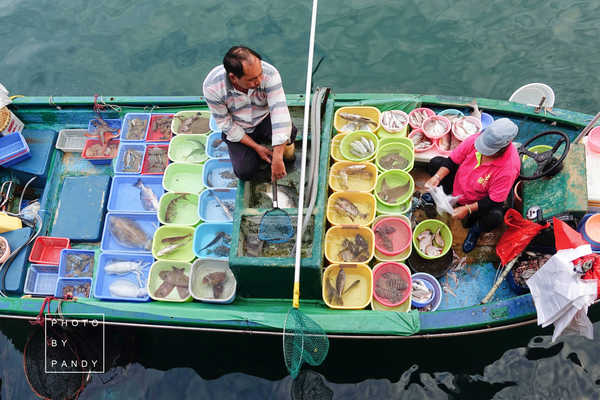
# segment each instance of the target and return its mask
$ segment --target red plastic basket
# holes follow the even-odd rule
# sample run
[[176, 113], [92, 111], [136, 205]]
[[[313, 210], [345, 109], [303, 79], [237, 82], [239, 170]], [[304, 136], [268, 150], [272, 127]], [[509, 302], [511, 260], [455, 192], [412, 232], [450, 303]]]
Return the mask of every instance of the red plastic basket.
[[[148, 144], [145, 151], [142, 169], [140, 174], [147, 175], [160, 175], [164, 174], [164, 170], [165, 170], [169, 162], [167, 155], [169, 145], [154, 145]], [[152, 150], [157, 148], [162, 150], [164, 153], [164, 164], [160, 170], [155, 168], [151, 170], [151, 162], [150, 164], [151, 153], [157, 150]]]
[[57, 265], [59, 264], [61, 249], [70, 249], [70, 238], [40, 236], [36, 238], [29, 257], [29, 261], [34, 264]]
[[[147, 142], [166, 141], [170, 141], [171, 137], [172, 137], [171, 124], [174, 114], [153, 114], [150, 119], [146, 140]], [[158, 129], [156, 122], [165, 119], [169, 119], [168, 130], [162, 131]]]
[[101, 141], [97, 139], [87, 139], [84, 148], [82, 151], [82, 157], [94, 164], [110, 164], [113, 158], [115, 158], [118, 152], [119, 144], [119, 140], [111, 140], [108, 145], [109, 148], [112, 149], [110, 156], [91, 156], [87, 154], [89, 147], [95, 144], [101, 144]]

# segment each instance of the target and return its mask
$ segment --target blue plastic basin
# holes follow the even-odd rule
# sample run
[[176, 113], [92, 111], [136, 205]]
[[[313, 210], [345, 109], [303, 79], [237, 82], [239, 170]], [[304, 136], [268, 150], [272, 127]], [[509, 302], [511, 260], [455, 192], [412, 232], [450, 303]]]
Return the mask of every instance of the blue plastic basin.
[[[151, 253], [152, 238], [159, 225], [157, 218], [156, 213], [137, 213], [126, 213], [110, 212], [106, 214], [101, 244], [101, 249], [102, 251], [134, 253]], [[111, 220], [114, 217], [127, 218], [129, 222], [133, 221], [146, 235], [147, 241], [139, 246], [130, 245], [118, 240], [112, 233], [110, 228]]]
[[132, 272], [121, 274], [109, 274], [105, 272], [105, 267], [115, 262], [128, 262], [139, 263], [141, 272], [140, 277], [142, 287], [146, 288], [150, 268], [154, 260], [152, 256], [148, 254], [122, 253], [102, 253], [99, 259], [94, 288], [94, 297], [103, 300], [116, 300], [142, 302], [151, 300], [148, 294], [142, 297], [127, 297], [113, 296], [110, 291], [110, 285], [117, 280], [123, 279], [131, 282], [140, 288], [136, 272]]
[[[232, 220], [228, 216], [215, 198], [217, 195], [221, 201], [228, 204], [232, 204], [235, 208], [235, 202], [237, 189], [208, 189], [200, 193], [198, 215], [203, 221], [210, 222], [231, 222]], [[231, 210], [231, 214], [234, 215], [234, 210]]]
[[[206, 149], [207, 155], [211, 158], [229, 158], [229, 154], [228, 147], [225, 141], [222, 141], [222, 132], [213, 132], [208, 136], [207, 140]], [[220, 144], [217, 146], [214, 145], [214, 141], [221, 140]]]
[[[115, 164], [114, 165], [114, 170], [115, 174], [121, 174], [125, 175], [140, 174], [142, 169], [144, 155], [146, 150], [145, 144], [131, 143], [121, 143], [119, 149]], [[128, 171], [125, 171], [126, 165], [126, 155], [128, 151], [134, 151], [140, 154], [138, 167], [135, 171], [130, 168]]]
[[193, 249], [197, 257], [206, 258], [206, 257], [211, 258], [228, 259], [229, 255], [228, 251], [226, 255], [217, 254], [215, 253], [216, 249], [220, 246], [230, 247], [231, 243], [228, 243], [221, 239], [206, 249], [202, 249], [212, 241], [219, 232], [223, 232], [231, 237], [233, 227], [232, 223], [203, 223], [196, 228], [194, 236], [194, 244]]
[[[129, 142], [144, 142], [146, 138], [150, 118], [150, 114], [144, 113], [127, 113], [123, 120], [120, 139], [122, 143], [124, 141]], [[129, 121], [134, 119], [141, 119], [147, 121], [145, 130], [143, 135], [141, 139], [137, 140], [127, 139], [127, 135], [129, 130]]]
[[118, 176], [114, 177], [110, 191], [107, 208], [109, 212], [121, 211], [130, 212], [154, 212], [144, 208], [141, 201], [141, 190], [135, 185], [140, 178], [143, 185], [151, 189], [159, 201], [164, 193], [161, 176], [155, 176], [139, 175], [137, 176]]
[[[63, 289], [67, 286], [72, 286], [76, 289], [73, 294], [74, 297], [84, 297], [89, 298], [92, 290], [92, 278], [59, 278], [57, 281], [55, 296], [62, 298], [63, 296]], [[79, 289], [77, 289], [77, 286], [84, 285], [89, 283], [89, 293], [86, 294]]]
[[[58, 269], [59, 278], [82, 278], [87, 277], [91, 278], [93, 274], [95, 262], [95, 253], [93, 250], [73, 249], [64, 249], [60, 251], [59, 271]], [[80, 255], [87, 255], [91, 256], [91, 262], [87, 265], [82, 265], [82, 270], [79, 274], [75, 271], [67, 272], [67, 263], [69, 259], [73, 260], [77, 260]]]
[[[236, 188], [238, 184], [238, 180], [233, 171], [233, 168], [230, 160], [226, 158], [220, 158], [216, 159], [210, 159], [205, 163], [203, 171], [203, 183], [206, 188]], [[227, 178], [222, 175], [232, 176], [232, 178]]]
[[23, 291], [25, 294], [49, 296], [54, 295], [56, 288], [58, 277], [58, 266], [37, 264], [32, 264], [28, 270]]

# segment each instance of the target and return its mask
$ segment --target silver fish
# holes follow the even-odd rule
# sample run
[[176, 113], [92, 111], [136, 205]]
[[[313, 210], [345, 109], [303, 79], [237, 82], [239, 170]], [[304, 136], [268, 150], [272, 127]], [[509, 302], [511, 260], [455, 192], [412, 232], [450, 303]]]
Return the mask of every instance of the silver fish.
[[377, 123], [370, 118], [363, 116], [355, 114], [349, 113], [340, 113], [339, 116], [344, 119], [348, 121], [370, 124], [377, 127]]
[[164, 247], [158, 251], [157, 250], [156, 256], [159, 257], [164, 256], [162, 255], [168, 254], [185, 245], [192, 240], [191, 236], [181, 240], [175, 243], [168, 246]]
[[119, 243], [124, 247], [135, 249], [142, 249], [149, 250], [151, 249], [152, 241], [137, 222], [127, 217], [121, 217], [111, 216], [109, 220], [109, 228], [111, 233]]
[[157, 211], [159, 207], [159, 203], [157, 198], [153, 191], [148, 187], [144, 185], [141, 179], [139, 179], [134, 186], [140, 189], [140, 199], [145, 210], [150, 211]]
[[[289, 186], [285, 185], [277, 184], [277, 192], [278, 204], [279, 208], [296, 208], [298, 195], [295, 189]], [[272, 191], [272, 186], [270, 183], [266, 183], [257, 186], [257, 192], [263, 192], [269, 199], [273, 200]]]

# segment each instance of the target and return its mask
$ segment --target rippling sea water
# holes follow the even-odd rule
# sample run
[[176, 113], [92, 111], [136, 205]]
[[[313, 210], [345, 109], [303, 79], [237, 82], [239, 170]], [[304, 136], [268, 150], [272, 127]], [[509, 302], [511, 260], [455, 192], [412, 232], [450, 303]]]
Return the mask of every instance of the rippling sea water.
[[[279, 338], [239, 335], [207, 335], [139, 329], [112, 328], [107, 332], [109, 371], [92, 377], [80, 399], [216, 398], [221, 399], [307, 398], [369, 399], [591, 399], [600, 398], [600, 351], [596, 341], [567, 337], [552, 345], [547, 331], [528, 327], [519, 330], [469, 338], [419, 342], [393, 341], [384, 342], [332, 341], [331, 353], [324, 365], [295, 385], [285, 374]], [[452, 1], [351, 0], [320, 2], [314, 62], [324, 58], [313, 79], [316, 85], [333, 87], [336, 92], [367, 92], [426, 93], [507, 99], [516, 88], [529, 82], [544, 82], [555, 90], [557, 107], [595, 114], [600, 102], [600, 83], [595, 77], [600, 64], [598, 49], [600, 2], [507, 0], [502, 2]], [[244, 44], [254, 48], [281, 71], [287, 93], [303, 93], [311, 2], [305, 1], [267, 1], [177, 0], [154, 2], [105, 0], [101, 2], [78, 0], [0, 0], [0, 81], [16, 95], [200, 95], [202, 79], [232, 44]], [[22, 365], [24, 343], [33, 330], [26, 323], [0, 320], [0, 394], [2, 399], [34, 398], [25, 378]], [[595, 335], [599, 336], [600, 324], [595, 323]]]

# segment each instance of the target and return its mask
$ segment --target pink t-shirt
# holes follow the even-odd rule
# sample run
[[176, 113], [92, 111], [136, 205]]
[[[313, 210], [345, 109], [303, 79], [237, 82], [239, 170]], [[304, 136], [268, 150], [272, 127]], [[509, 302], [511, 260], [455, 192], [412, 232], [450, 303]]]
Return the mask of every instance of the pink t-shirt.
[[459, 166], [453, 183], [453, 196], [462, 195], [458, 202], [463, 205], [480, 200], [489, 195], [490, 199], [495, 202], [504, 202], [507, 198], [514, 183], [520, 172], [520, 159], [517, 151], [513, 143], [500, 157], [478, 167], [474, 143], [479, 134], [469, 137], [456, 148], [450, 155], [451, 160]]

